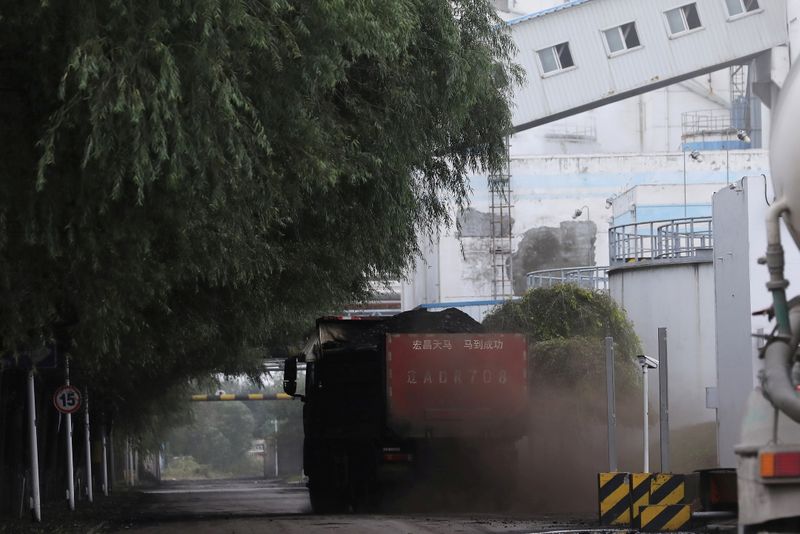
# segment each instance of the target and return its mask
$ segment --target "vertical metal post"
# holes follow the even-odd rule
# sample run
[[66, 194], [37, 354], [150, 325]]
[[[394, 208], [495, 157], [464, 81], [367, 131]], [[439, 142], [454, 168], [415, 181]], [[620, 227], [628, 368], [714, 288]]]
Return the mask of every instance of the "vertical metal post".
[[111, 431], [106, 425], [106, 434], [108, 445], [108, 457], [110, 473], [109, 484], [107, 486], [109, 491], [113, 490], [118, 480], [116, 471], [117, 463], [117, 456], [114, 445], [115, 439], [114, 440], [115, 433], [112, 427]]
[[660, 443], [661, 471], [666, 473], [670, 471], [669, 439], [669, 419], [668, 378], [668, 361], [667, 338], [667, 328], [661, 326], [658, 330], [659, 374], [660, 423]]
[[32, 369], [28, 374], [28, 390], [29, 432], [30, 457], [32, 485], [32, 496], [31, 501], [34, 522], [41, 522], [41, 507], [39, 477], [38, 446], [35, 395], [34, 373]]
[[646, 364], [642, 365], [643, 385], [643, 447], [644, 451], [643, 472], [648, 473], [650, 472], [649, 459], [649, 418], [648, 395], [648, 381], [647, 372], [648, 368]]
[[102, 428], [102, 433], [101, 437], [102, 443], [102, 475], [103, 483], [102, 487], [104, 496], [109, 496], [108, 477], [108, 465], [107, 461], [108, 451], [108, 446], [107, 433], [105, 423]]
[[263, 443], [262, 464], [262, 468], [263, 478], [268, 479], [268, 467], [267, 456], [268, 450], [267, 445], [269, 441], [267, 434], [263, 434]]
[[278, 422], [277, 417], [274, 421], [274, 431], [275, 429], [274, 438], [274, 470], [276, 479], [279, 475], [278, 458]]
[[130, 486], [131, 477], [130, 472], [131, 467], [130, 454], [130, 440], [126, 436], [125, 440], [125, 444], [124, 457], [125, 457], [124, 464], [124, 479], [126, 485]]
[[609, 471], [614, 472], [618, 470], [615, 429], [616, 425], [615, 397], [614, 349], [612, 337], [605, 337], [606, 367], [607, 401], [607, 423], [608, 455]]
[[88, 387], [85, 393], [85, 423], [84, 427], [85, 431], [85, 460], [87, 497], [89, 503], [93, 503], [93, 483], [91, 453], [91, 440], [90, 425], [89, 400]]
[[155, 467], [157, 480], [160, 484], [162, 477], [161, 473], [162, 451], [162, 447], [159, 443], [159, 447], [156, 453], [156, 460], [155, 458], [156, 463]]
[[[69, 508], [70, 512], [75, 510], [74, 481], [73, 450], [72, 441], [72, 421], [71, 414], [67, 413], [65, 417], [66, 419], [67, 456], [67, 468], [68, 486], [67, 493]], [[68, 355], [65, 359], [65, 381], [66, 385], [70, 385], [69, 370], [69, 358]]]
[[686, 150], [684, 145], [683, 148], [683, 192], [684, 214], [684, 218], [688, 217], [687, 216], [687, 185], [686, 162]]

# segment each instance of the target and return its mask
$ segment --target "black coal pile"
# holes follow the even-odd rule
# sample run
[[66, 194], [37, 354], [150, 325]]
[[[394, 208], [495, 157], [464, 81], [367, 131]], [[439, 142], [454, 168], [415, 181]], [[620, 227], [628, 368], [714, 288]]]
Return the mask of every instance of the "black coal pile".
[[398, 333], [431, 332], [442, 333], [484, 333], [484, 326], [462, 311], [456, 308], [448, 308], [438, 312], [433, 312], [423, 309], [412, 310], [395, 315], [389, 318], [381, 325], [385, 332]]

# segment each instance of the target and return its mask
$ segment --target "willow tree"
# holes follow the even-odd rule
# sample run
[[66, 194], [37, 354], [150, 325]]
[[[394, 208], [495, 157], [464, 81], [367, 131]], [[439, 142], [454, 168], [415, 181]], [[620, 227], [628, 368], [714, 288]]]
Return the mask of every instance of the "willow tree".
[[486, 0], [146, 0], [76, 0], [68, 2], [8, 1], [0, 12], [0, 112], [4, 120], [0, 137], [0, 333], [3, 351], [60, 337], [67, 342], [77, 368], [118, 407], [137, 390], [138, 399], [207, 372], [236, 372], [254, 366], [270, 339], [279, 339], [311, 314], [364, 295], [370, 280], [400, 277], [417, 251], [417, 234], [447, 222], [448, 206], [468, 198], [467, 173], [500, 168], [510, 123], [509, 92], [521, 75], [512, 62], [512, 41]]

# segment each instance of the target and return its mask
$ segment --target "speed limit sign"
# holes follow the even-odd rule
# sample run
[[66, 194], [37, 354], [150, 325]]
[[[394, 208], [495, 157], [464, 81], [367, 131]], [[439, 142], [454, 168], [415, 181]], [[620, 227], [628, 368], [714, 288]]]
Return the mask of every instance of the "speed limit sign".
[[56, 390], [53, 397], [53, 403], [58, 411], [65, 414], [71, 414], [77, 412], [81, 406], [81, 396], [79, 390], [73, 386], [69, 385], [63, 385]]

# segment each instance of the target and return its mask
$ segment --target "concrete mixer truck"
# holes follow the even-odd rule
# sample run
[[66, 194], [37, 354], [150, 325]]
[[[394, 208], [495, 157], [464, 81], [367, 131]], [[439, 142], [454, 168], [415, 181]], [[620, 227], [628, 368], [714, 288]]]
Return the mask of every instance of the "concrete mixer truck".
[[741, 441], [735, 449], [738, 459], [737, 470], [740, 532], [800, 532], [800, 388], [800, 296], [788, 300], [786, 291], [790, 281], [784, 275], [785, 260], [781, 236], [781, 219], [796, 246], [800, 249], [800, 136], [797, 129], [800, 124], [800, 66], [794, 65], [783, 87], [773, 117], [770, 154], [771, 176], [776, 198], [769, 208], [766, 221], [767, 237], [767, 254], [758, 261], [769, 269], [767, 288], [771, 293], [773, 302], [769, 315], [774, 315], [775, 325], [773, 332], [765, 337], [766, 342], [760, 354], [764, 361], [759, 377], [760, 386], [750, 394], [742, 423]]

